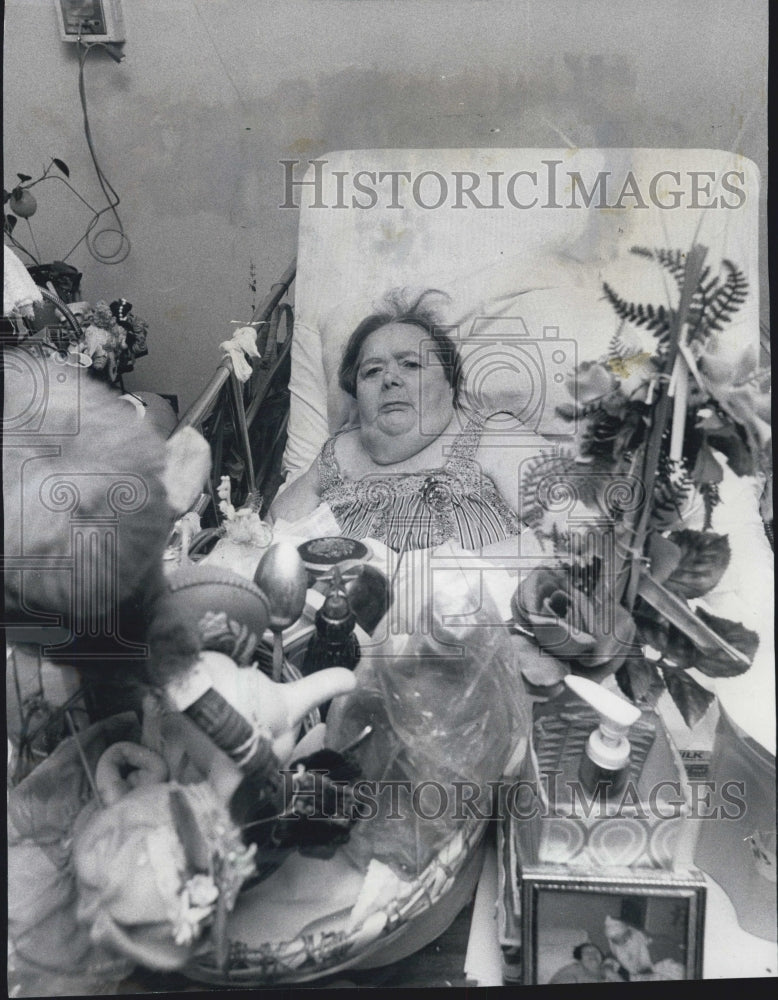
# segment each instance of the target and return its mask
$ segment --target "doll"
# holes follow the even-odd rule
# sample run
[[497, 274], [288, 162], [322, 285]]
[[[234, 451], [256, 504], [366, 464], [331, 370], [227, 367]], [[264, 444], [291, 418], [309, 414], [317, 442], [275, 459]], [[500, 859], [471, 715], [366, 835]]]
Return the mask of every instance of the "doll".
[[[187, 715], [172, 710], [165, 695], [145, 697], [143, 729], [131, 712], [102, 721], [66, 741], [24, 781], [9, 793], [9, 976], [17, 995], [56, 995], [105, 992], [127, 976], [136, 963], [158, 970], [180, 970], [199, 950], [213, 948], [222, 960], [223, 924], [245, 880], [257, 877], [261, 848], [240, 828], [241, 792], [246, 774]], [[316, 705], [354, 686], [351, 672], [330, 670], [292, 684], [277, 685], [256, 671], [259, 685], [248, 684], [250, 717], [279, 761], [288, 761], [300, 719]], [[197, 673], [212, 669], [229, 680], [218, 682], [227, 695], [236, 673], [247, 674], [222, 654], [208, 652], [198, 660]]]
[[189, 427], [167, 442], [150, 421], [136, 419], [121, 397], [39, 343], [4, 351], [3, 497], [4, 501], [5, 615], [9, 642], [41, 646], [48, 661], [73, 667], [92, 681], [94, 717], [139, 707], [139, 685], [145, 680], [146, 662], [145, 631], [164, 583], [162, 556], [173, 522], [196, 498], [210, 470], [210, 448], [205, 439]]

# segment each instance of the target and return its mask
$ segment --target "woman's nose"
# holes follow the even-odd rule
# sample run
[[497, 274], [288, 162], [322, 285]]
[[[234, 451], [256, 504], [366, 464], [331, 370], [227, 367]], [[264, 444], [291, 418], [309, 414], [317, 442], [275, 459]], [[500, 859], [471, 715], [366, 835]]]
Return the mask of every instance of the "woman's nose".
[[383, 382], [386, 387], [402, 384], [402, 377], [399, 368], [391, 366], [384, 369]]

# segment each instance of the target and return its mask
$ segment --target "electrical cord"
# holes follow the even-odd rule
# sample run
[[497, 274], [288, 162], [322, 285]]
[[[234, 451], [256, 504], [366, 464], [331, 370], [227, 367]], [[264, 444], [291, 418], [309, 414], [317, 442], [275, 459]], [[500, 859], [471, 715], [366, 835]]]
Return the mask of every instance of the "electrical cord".
[[[101, 168], [94, 145], [88, 113], [84, 74], [85, 62], [91, 50], [97, 47], [104, 48], [114, 58], [113, 53], [106, 43], [100, 42], [86, 43], [80, 38], [79, 43], [82, 50], [79, 55], [79, 93], [82, 111], [85, 137], [98, 181], [108, 204], [105, 208], [95, 212], [83, 236], [68, 253], [64, 260], [84, 241], [91, 256], [96, 260], [105, 264], [116, 264], [125, 260], [132, 248], [117, 210], [120, 203], [120, 198]], [[97, 241], [109, 234], [119, 235], [118, 247], [111, 253], [101, 251]], [[116, 226], [104, 227], [96, 230], [100, 218], [108, 212], [112, 213], [116, 221]]]

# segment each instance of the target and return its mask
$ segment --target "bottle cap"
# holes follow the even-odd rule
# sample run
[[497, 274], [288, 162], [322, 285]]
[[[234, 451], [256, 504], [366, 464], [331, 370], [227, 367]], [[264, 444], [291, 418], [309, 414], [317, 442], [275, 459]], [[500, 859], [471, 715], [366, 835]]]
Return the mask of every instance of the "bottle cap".
[[587, 743], [586, 754], [593, 763], [607, 770], [620, 770], [628, 764], [630, 753], [630, 745], [626, 735], [631, 727], [641, 716], [641, 710], [625, 699], [604, 688], [600, 685], [580, 676], [567, 675], [565, 679], [566, 684], [581, 698], [593, 707], [600, 717], [600, 724], [598, 729], [592, 732]]

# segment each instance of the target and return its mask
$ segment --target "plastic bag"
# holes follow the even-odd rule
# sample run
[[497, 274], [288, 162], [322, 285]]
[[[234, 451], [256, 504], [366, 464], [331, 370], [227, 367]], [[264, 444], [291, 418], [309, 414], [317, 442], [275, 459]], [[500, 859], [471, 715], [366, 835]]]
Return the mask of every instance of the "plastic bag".
[[326, 745], [336, 749], [350, 745], [369, 724], [373, 732], [353, 751], [368, 782], [357, 787], [361, 816], [344, 851], [364, 870], [373, 857], [389, 865], [405, 877], [416, 877], [469, 816], [489, 816], [496, 800], [487, 782], [500, 780], [520, 743], [526, 744], [530, 723], [529, 708], [509, 634], [490, 598], [482, 590], [478, 574], [455, 568], [431, 575], [417, 558], [399, 581], [406, 594], [420, 593], [419, 583], [433, 581], [428, 595], [406, 619], [400, 633], [387, 627], [384, 639], [365, 651], [356, 671], [357, 690], [332, 704], [328, 718]]

